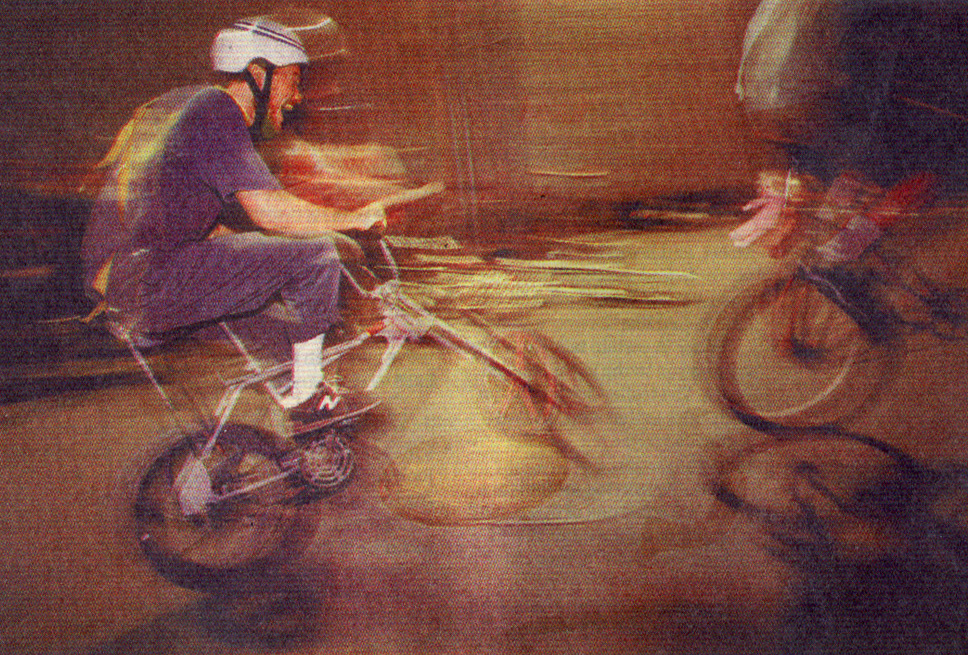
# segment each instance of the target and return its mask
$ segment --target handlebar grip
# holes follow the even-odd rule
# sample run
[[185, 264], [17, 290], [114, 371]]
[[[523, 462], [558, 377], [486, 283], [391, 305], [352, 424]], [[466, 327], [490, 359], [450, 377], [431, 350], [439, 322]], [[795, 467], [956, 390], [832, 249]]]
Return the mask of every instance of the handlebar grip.
[[385, 329], [386, 325], [386, 320], [381, 320], [376, 323], [371, 325], [367, 327], [364, 331], [371, 336], [375, 336]]

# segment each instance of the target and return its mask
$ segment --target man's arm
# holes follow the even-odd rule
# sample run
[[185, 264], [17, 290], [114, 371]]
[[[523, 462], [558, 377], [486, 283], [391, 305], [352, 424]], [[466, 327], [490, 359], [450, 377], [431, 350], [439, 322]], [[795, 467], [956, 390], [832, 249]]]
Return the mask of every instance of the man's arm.
[[401, 183], [375, 178], [328, 178], [288, 175], [279, 178], [286, 189], [298, 197], [315, 204], [347, 208], [359, 207], [406, 189]]
[[301, 199], [284, 190], [249, 190], [236, 193], [236, 197], [251, 219], [258, 227], [271, 232], [293, 236], [311, 236], [333, 231], [356, 230], [368, 230], [374, 227], [386, 227], [386, 213], [384, 207], [378, 202], [371, 203], [358, 210], [351, 212], [316, 205]]

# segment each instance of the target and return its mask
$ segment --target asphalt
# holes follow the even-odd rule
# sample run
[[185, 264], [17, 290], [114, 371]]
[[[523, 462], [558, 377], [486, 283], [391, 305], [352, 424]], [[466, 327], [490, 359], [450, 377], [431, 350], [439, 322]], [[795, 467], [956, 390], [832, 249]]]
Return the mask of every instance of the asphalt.
[[[573, 351], [601, 383], [612, 412], [561, 429], [569, 449], [507, 435], [480, 404], [480, 366], [427, 345], [408, 347], [378, 390], [383, 403], [355, 436], [360, 472], [343, 493], [313, 506], [306, 550], [271, 571], [223, 594], [179, 589], [150, 570], [126, 538], [124, 514], [138, 467], [158, 439], [210, 400], [222, 364], [210, 349], [188, 344], [159, 358], [158, 369], [185, 409], [172, 419], [121, 347], [99, 331], [71, 322], [9, 328], [0, 411], [0, 572], [0, 650], [11, 653], [729, 653], [960, 652], [965, 643], [968, 582], [957, 498], [946, 506], [947, 523], [928, 522], [939, 510], [916, 503], [925, 481], [887, 476], [896, 484], [878, 487], [886, 511], [851, 514], [814, 497], [816, 522], [790, 524], [789, 463], [807, 461], [844, 484], [882, 478], [888, 455], [837, 435], [788, 448], [739, 423], [708, 397], [696, 364], [711, 315], [733, 291], [772, 265], [763, 254], [730, 246], [725, 222], [673, 224], [636, 229], [622, 226], [578, 237], [586, 257], [610, 256], [609, 265], [628, 269], [685, 272], [698, 277], [676, 289], [689, 303], [556, 300], [502, 320], [526, 333], [540, 329]], [[926, 467], [954, 466], [962, 454], [968, 354], [962, 342], [938, 343], [920, 335], [909, 340], [902, 368], [876, 403], [845, 428], [898, 448]], [[375, 346], [342, 368], [347, 381], [362, 380], [380, 355]], [[269, 422], [256, 399], [241, 411]]]

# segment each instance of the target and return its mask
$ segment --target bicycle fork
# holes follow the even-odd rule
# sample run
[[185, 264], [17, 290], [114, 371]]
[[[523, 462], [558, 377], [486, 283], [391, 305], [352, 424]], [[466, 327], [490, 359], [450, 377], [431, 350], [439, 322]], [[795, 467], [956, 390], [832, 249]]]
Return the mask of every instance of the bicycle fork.
[[815, 287], [821, 294], [853, 320], [874, 342], [886, 341], [894, 336], [894, 327], [898, 319], [894, 314], [879, 307], [877, 299], [865, 292], [850, 289], [831, 279], [823, 270], [811, 267], [798, 266], [796, 277]]

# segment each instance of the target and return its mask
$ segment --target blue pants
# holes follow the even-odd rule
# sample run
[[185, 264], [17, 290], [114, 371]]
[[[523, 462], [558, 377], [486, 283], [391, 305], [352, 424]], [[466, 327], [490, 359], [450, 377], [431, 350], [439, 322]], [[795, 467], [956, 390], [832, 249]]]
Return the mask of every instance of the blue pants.
[[299, 239], [248, 232], [194, 242], [169, 253], [143, 252], [116, 259], [110, 275], [108, 298], [112, 305], [136, 317], [141, 330], [148, 333], [161, 333], [255, 312], [281, 297], [295, 318], [287, 324], [288, 338], [294, 342], [305, 341], [325, 332], [339, 319], [340, 260], [332, 237]]

